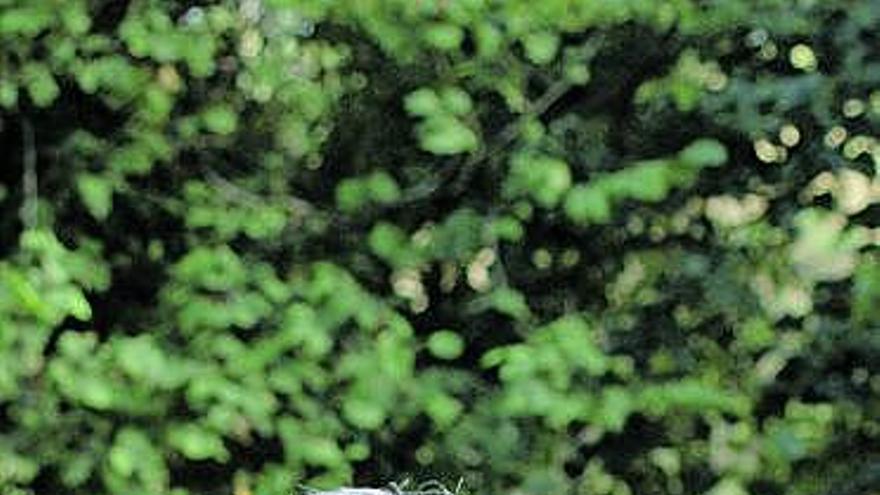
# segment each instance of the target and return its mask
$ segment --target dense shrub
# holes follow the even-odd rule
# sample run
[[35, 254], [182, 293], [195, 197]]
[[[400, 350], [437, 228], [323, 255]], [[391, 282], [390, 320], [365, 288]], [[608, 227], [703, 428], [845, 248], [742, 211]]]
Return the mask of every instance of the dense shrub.
[[0, 180], [0, 493], [287, 495], [296, 485], [377, 484], [411, 475], [464, 481], [476, 493], [627, 495], [866, 494], [880, 488], [880, 265], [877, 217], [880, 105], [879, 1], [789, 0], [205, 0], [0, 0], [0, 129], [5, 161]]

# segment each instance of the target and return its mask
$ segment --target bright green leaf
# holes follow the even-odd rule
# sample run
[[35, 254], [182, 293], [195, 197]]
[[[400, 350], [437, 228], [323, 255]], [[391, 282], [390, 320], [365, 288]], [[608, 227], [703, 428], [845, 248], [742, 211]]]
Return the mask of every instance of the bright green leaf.
[[525, 38], [524, 43], [526, 55], [531, 62], [538, 64], [546, 64], [553, 60], [558, 50], [559, 44], [559, 38], [555, 33], [545, 32], [531, 33]]
[[441, 50], [451, 51], [458, 48], [462, 42], [464, 37], [463, 31], [460, 27], [453, 24], [443, 23], [435, 23], [427, 27], [423, 32], [423, 36], [426, 42], [430, 45]]
[[564, 209], [567, 216], [573, 221], [577, 223], [607, 223], [611, 217], [611, 204], [607, 196], [598, 188], [588, 185], [577, 185], [567, 195], [565, 200]]
[[99, 220], [106, 219], [111, 210], [113, 189], [109, 180], [103, 176], [92, 174], [82, 173], [77, 176], [77, 185], [81, 199], [92, 216]]
[[433, 90], [426, 88], [421, 88], [405, 96], [404, 106], [408, 113], [412, 115], [427, 116], [437, 113], [441, 110], [441, 100]]
[[428, 348], [432, 355], [441, 359], [450, 360], [458, 358], [464, 352], [464, 340], [456, 333], [449, 330], [441, 330], [431, 334], [427, 342]]
[[419, 128], [419, 135], [421, 147], [427, 151], [439, 155], [449, 155], [472, 151], [478, 148], [479, 142], [476, 134], [459, 120], [451, 117], [432, 117], [425, 121]]
[[229, 455], [219, 435], [193, 423], [175, 424], [169, 429], [167, 439], [170, 445], [183, 454], [186, 458], [197, 461], [211, 459], [222, 462], [227, 460]]
[[215, 105], [203, 111], [201, 117], [206, 129], [214, 133], [224, 135], [228, 135], [234, 132], [237, 127], [237, 116], [233, 109], [225, 105]]
[[726, 149], [719, 141], [712, 139], [700, 139], [690, 144], [679, 153], [679, 159], [684, 163], [690, 166], [703, 167], [716, 167], [724, 164], [728, 158], [728, 154]]

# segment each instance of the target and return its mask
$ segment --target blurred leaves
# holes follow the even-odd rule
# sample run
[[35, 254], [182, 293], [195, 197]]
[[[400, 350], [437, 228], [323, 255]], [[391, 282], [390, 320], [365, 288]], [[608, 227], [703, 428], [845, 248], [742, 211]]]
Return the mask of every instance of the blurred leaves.
[[[880, 72], [875, 57], [876, 2], [798, 2], [373, 0], [334, 2], [315, 0], [168, 1], [0, 0], [0, 132], [7, 160], [0, 185], [0, 493], [285, 495], [298, 484], [328, 488], [360, 483], [380, 485], [409, 473], [460, 476], [484, 492], [706, 495], [868, 493], [878, 455], [880, 371], [877, 182]], [[22, 205], [36, 214], [22, 222]]]

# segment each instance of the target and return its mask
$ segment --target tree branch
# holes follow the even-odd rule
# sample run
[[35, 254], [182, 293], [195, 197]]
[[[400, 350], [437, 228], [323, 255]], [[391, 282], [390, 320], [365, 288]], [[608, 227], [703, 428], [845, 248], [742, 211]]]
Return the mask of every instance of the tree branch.
[[21, 124], [22, 130], [23, 151], [22, 162], [22, 182], [23, 200], [20, 212], [20, 218], [26, 230], [30, 230], [36, 228], [38, 221], [38, 184], [37, 159], [34, 130], [30, 120], [26, 117], [24, 117]]
[[[211, 186], [225, 197], [235, 202], [245, 204], [254, 207], [265, 206], [267, 202], [264, 198], [245, 189], [235, 184], [208, 167], [203, 167], [204, 174], [208, 182]], [[307, 215], [315, 213], [318, 209], [309, 202], [300, 198], [292, 196], [284, 196], [285, 205], [289, 212], [299, 221]]]

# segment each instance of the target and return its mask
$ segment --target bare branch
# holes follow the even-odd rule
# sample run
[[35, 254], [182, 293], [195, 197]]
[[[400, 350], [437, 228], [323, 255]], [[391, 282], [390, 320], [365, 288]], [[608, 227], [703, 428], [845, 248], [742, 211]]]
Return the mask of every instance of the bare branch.
[[[226, 198], [232, 201], [254, 207], [261, 207], [266, 205], [268, 201], [264, 198], [245, 189], [235, 184], [208, 167], [204, 167], [204, 173], [209, 183]], [[285, 196], [283, 199], [289, 212], [299, 220], [308, 215], [315, 212], [316, 208], [309, 202], [300, 198], [292, 196]]]
[[34, 130], [32, 124], [28, 118], [24, 117], [21, 124], [22, 128], [23, 151], [22, 164], [22, 179], [23, 201], [20, 213], [20, 217], [25, 229], [30, 230], [36, 228], [38, 221], [38, 184], [37, 159]]

